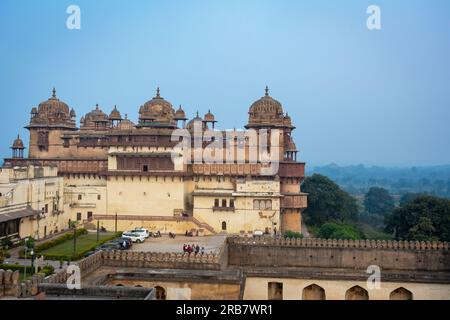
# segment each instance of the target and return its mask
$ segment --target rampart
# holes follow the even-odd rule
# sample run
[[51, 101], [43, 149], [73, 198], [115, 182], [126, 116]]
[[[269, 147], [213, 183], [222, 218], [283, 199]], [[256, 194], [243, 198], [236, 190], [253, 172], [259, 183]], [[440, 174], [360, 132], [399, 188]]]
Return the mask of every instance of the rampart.
[[291, 239], [263, 237], [253, 238], [231, 237], [227, 239], [228, 249], [228, 262], [229, 266], [274, 267], [344, 268], [352, 270], [365, 269], [371, 265], [376, 265], [385, 270], [408, 271], [450, 271], [450, 257], [449, 242], [425, 242], [378, 240], [339, 240], [306, 238], [302, 239]]

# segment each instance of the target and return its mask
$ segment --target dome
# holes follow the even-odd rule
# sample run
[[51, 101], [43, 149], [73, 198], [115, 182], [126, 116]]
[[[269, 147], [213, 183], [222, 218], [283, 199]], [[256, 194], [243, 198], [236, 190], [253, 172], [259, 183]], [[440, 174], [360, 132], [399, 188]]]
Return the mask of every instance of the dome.
[[251, 106], [249, 112], [250, 114], [256, 116], [269, 115], [276, 115], [277, 117], [282, 116], [284, 112], [283, 111], [281, 103], [269, 96], [269, 91], [268, 87], [266, 87], [265, 92], [265, 96], [254, 102]]
[[194, 128], [194, 124], [196, 123], [200, 123], [200, 126], [201, 124], [203, 129], [204, 127], [203, 119], [199, 116], [198, 110], [196, 116], [196, 117], [190, 120], [187, 124], [186, 128], [189, 130], [193, 130]]
[[132, 130], [134, 126], [134, 123], [128, 119], [128, 115], [126, 113], [125, 118], [126, 119], [123, 119], [117, 127], [120, 130]]
[[45, 101], [40, 103], [38, 107], [38, 112], [39, 114], [44, 113], [56, 115], [54, 114], [62, 114], [66, 116], [70, 116], [70, 113], [69, 108], [67, 104], [59, 100], [56, 96], [56, 92], [55, 88], [53, 88], [52, 93], [52, 97]]
[[146, 124], [146, 122], [155, 122], [149, 125], [161, 124], [165, 124], [174, 125], [175, 112], [172, 106], [172, 104], [160, 96], [160, 90], [161, 89], [157, 88], [157, 93], [155, 97], [140, 107], [139, 114], [139, 119], [142, 124]]
[[174, 119], [177, 120], [186, 120], [186, 115], [183, 109], [182, 108], [181, 104], [178, 109], [175, 113]]
[[84, 129], [96, 129], [94, 130], [101, 129], [107, 129], [108, 127], [109, 122], [108, 115], [106, 114], [100, 109], [98, 104], [96, 104], [96, 108], [90, 112], [85, 115], [81, 120], [81, 128]]
[[215, 119], [214, 115], [210, 112], [210, 111], [209, 109], [207, 114], [205, 114], [204, 119], [204, 121], [209, 122], [216, 122]]
[[57, 126], [61, 126], [68, 129], [76, 129], [75, 121], [73, 121], [69, 107], [67, 104], [59, 100], [56, 96], [56, 91], [53, 87], [52, 96], [47, 100], [39, 104], [37, 108], [33, 107], [31, 111], [31, 119], [29, 127], [38, 127]]
[[266, 86], [265, 92], [265, 96], [254, 102], [251, 106], [249, 110], [249, 123], [246, 127], [259, 126], [259, 127], [266, 126], [284, 126], [284, 114], [282, 106], [280, 102], [274, 99], [269, 95], [269, 90]]
[[25, 149], [23, 142], [20, 138], [19, 134], [16, 139], [14, 141], [12, 147], [12, 149]]
[[90, 122], [108, 122], [108, 116], [100, 109], [98, 104], [96, 104], [96, 108], [92, 111], [86, 114], [85, 118], [85, 122], [87, 123]]
[[109, 120], [122, 120], [122, 119], [121, 115], [116, 106], [114, 106], [114, 108], [111, 112], [109, 116]]

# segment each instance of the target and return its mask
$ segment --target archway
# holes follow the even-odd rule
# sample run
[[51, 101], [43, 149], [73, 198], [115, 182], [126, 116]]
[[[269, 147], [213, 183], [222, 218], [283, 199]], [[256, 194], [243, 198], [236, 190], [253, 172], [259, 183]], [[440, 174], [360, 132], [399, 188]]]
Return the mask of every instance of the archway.
[[324, 300], [326, 299], [325, 290], [321, 287], [315, 284], [311, 284], [303, 289], [302, 298], [304, 300]]
[[413, 300], [413, 296], [412, 292], [402, 287], [396, 289], [390, 293], [390, 300]]
[[359, 286], [354, 286], [346, 291], [345, 298], [347, 300], [369, 300], [369, 298], [368, 291], [363, 288]]
[[268, 285], [268, 300], [283, 300], [283, 283], [277, 282], [269, 282]]
[[157, 286], [155, 287], [156, 293], [156, 299], [159, 300], [166, 300], [166, 291], [163, 287], [159, 286]]

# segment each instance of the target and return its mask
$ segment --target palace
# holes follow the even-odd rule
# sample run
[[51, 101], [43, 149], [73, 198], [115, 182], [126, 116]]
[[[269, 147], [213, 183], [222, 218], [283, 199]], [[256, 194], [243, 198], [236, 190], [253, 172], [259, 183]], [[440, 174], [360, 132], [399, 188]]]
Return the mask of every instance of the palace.
[[[190, 120], [181, 106], [175, 110], [171, 103], [162, 97], [158, 88], [155, 97], [140, 106], [136, 123], [121, 114], [116, 106], [107, 114], [97, 104], [92, 111], [81, 117], [78, 128], [75, 111], [57, 97], [55, 89], [49, 99], [32, 108], [30, 121], [26, 127], [29, 131], [28, 157], [24, 155], [25, 145], [18, 136], [12, 146], [12, 157], [5, 159], [0, 182], [0, 200], [4, 214], [0, 214], [0, 237], [16, 235], [20, 238], [31, 236], [40, 239], [66, 228], [69, 221], [75, 221], [87, 228], [96, 228], [98, 224], [109, 230], [122, 231], [139, 226], [154, 231], [205, 235], [223, 232], [233, 234], [252, 234], [258, 230], [272, 235], [286, 230], [301, 232], [301, 215], [307, 204], [307, 195], [300, 192], [300, 184], [304, 177], [305, 164], [297, 161], [297, 149], [291, 134], [295, 128], [281, 104], [270, 96], [267, 88], [263, 97], [253, 103], [249, 108], [247, 130], [267, 130], [269, 140], [278, 134], [278, 169], [271, 174], [262, 173], [266, 166], [262, 161], [251, 161], [252, 146], [243, 144], [246, 140], [225, 138], [224, 143], [236, 153], [243, 152], [245, 161], [215, 163], [188, 161], [189, 155], [180, 152], [178, 160], [173, 158], [178, 142], [171, 136], [180, 128], [192, 133], [197, 126], [203, 131], [227, 135], [216, 128], [217, 120], [210, 110], [203, 118], [198, 115]], [[202, 140], [200, 146], [202, 152], [211, 144]]]

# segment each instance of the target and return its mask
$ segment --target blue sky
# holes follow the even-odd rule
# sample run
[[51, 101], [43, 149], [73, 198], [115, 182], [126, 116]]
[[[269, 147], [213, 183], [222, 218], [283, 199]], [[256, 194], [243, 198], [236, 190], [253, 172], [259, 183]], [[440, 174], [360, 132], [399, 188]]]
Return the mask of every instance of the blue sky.
[[[202, 115], [210, 109], [216, 116], [222, 130], [246, 125], [248, 109], [252, 102], [263, 95], [265, 86], [269, 85], [271, 95], [282, 103], [297, 127], [294, 136], [300, 151], [300, 159], [314, 165], [335, 162], [339, 164], [414, 165], [450, 164], [450, 2], [446, 0], [347, 1], [275, 1], [261, 0], [219, 1], [57, 0], [2, 0], [0, 4], [0, 87], [1, 101], [0, 134], [0, 157], [9, 156], [11, 142], [19, 132], [28, 141], [28, 132], [23, 127], [28, 123], [30, 109], [50, 97], [52, 86], [56, 87], [58, 97], [76, 109], [78, 118], [94, 108], [96, 102], [108, 113], [116, 103], [121, 112], [136, 121], [139, 106], [154, 96], [156, 87], [161, 86], [161, 95], [175, 106], [182, 104], [191, 118], [198, 109]], [[382, 30], [370, 32], [366, 27], [366, 9], [371, 3], [381, 7]], [[76, 3], [81, 9], [81, 30], [66, 29], [67, 7]]]

